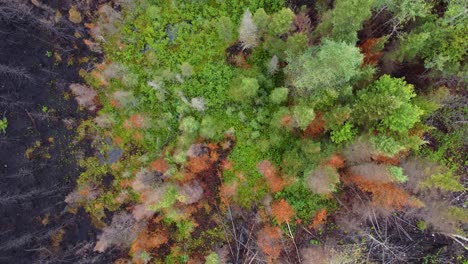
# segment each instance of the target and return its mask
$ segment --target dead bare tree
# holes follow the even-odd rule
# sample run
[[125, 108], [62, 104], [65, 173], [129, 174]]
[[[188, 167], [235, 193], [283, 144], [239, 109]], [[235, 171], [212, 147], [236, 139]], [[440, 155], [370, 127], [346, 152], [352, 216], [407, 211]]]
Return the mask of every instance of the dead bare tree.
[[[49, 238], [55, 234], [60, 230], [71, 223], [75, 219], [70, 219], [63, 222], [59, 225], [53, 227], [49, 229], [42, 231], [38, 231], [24, 234], [14, 239], [5, 241], [0, 244], [0, 251], [6, 251], [17, 248], [22, 248], [32, 242], [39, 245], [41, 244], [39, 242]], [[35, 249], [26, 249], [31, 251], [38, 250], [37, 248]]]
[[21, 80], [33, 81], [33, 77], [25, 70], [27, 69], [17, 67], [0, 64], [0, 74], [16, 79]]
[[20, 168], [19, 170], [11, 174], [6, 175], [5, 178], [10, 178], [21, 179], [27, 177], [29, 177], [33, 175], [33, 171], [31, 169], [27, 168]]
[[61, 190], [66, 189], [63, 187], [58, 187], [56, 186], [58, 185], [50, 187], [41, 189], [34, 189], [26, 193], [18, 194], [4, 194], [0, 195], [0, 203], [1, 205], [5, 205], [26, 200], [29, 200], [33, 198], [38, 198], [47, 197], [57, 193]]
[[[64, 40], [73, 40], [75, 36], [67, 33], [67, 29], [73, 27], [71, 23], [62, 19], [58, 24], [53, 21], [54, 14], [51, 8], [44, 4], [40, 4], [40, 9], [49, 14], [45, 16], [38, 16], [34, 11], [34, 7], [26, 0], [0, 0], [0, 22], [12, 24], [18, 29], [23, 30], [26, 34], [28, 32], [27, 28], [37, 28], [43, 32]], [[35, 35], [29, 34], [33, 36], [33, 37], [42, 41], [47, 42]], [[42, 17], [49, 17], [49, 19], [45, 19]]]

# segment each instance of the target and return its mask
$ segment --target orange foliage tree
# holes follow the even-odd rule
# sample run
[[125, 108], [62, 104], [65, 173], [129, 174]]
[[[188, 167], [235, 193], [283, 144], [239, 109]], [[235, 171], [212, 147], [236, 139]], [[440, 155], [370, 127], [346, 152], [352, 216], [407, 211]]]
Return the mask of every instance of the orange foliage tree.
[[287, 181], [280, 176], [279, 177], [278, 172], [274, 165], [269, 161], [268, 160], [264, 160], [257, 164], [257, 169], [266, 179], [268, 185], [271, 191], [271, 192], [275, 193], [280, 191], [287, 185]]
[[271, 207], [271, 211], [273, 216], [279, 224], [290, 222], [293, 217], [295, 216], [295, 212], [293, 207], [286, 201], [283, 199], [279, 200], [281, 201], [274, 201]]
[[381, 41], [381, 38], [371, 38], [366, 40], [362, 45], [361, 43], [360, 49], [361, 51], [364, 55], [363, 65], [373, 65], [377, 64], [379, 60], [384, 54], [384, 53], [376, 48], [377, 44], [379, 44], [379, 41]]
[[315, 215], [310, 226], [310, 228], [316, 229], [320, 227], [325, 221], [327, 216], [327, 211], [324, 207], [324, 209], [319, 210]]
[[158, 230], [154, 232], [151, 232], [147, 229], [140, 232], [136, 238], [132, 243], [130, 251], [133, 256], [133, 263], [145, 263], [139, 258], [139, 254], [143, 252], [150, 252], [155, 249], [159, 248], [162, 245], [168, 242], [168, 238], [169, 236], [167, 232], [163, 230]]
[[152, 162], [151, 162], [150, 166], [153, 170], [162, 174], [166, 172], [169, 168], [169, 166], [165, 159], [163, 158], [161, 158], [156, 160]]
[[279, 257], [281, 252], [281, 231], [278, 227], [264, 226], [257, 234], [257, 241], [258, 245], [261, 250], [266, 256], [268, 263], [273, 263], [273, 261]]
[[305, 128], [304, 135], [306, 137], [316, 137], [320, 135], [320, 134], [324, 132], [325, 121], [324, 120], [322, 117], [322, 113], [316, 111], [314, 120], [310, 123], [306, 129]]
[[416, 199], [412, 198], [410, 194], [400, 187], [394, 183], [390, 182], [386, 182], [376, 181], [370, 180], [358, 175], [354, 175], [350, 174], [343, 177], [343, 182], [347, 184], [353, 184], [363, 191], [368, 192], [372, 194], [372, 203], [376, 206], [386, 209], [391, 210], [399, 210], [406, 206], [415, 207], [419, 207], [420, 205]]

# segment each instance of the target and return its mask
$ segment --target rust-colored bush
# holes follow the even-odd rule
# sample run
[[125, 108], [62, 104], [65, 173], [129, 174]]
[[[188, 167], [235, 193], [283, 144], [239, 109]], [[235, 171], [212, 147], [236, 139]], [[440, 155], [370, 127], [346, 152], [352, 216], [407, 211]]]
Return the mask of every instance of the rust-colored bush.
[[291, 115], [287, 115], [283, 117], [280, 122], [280, 125], [286, 128], [290, 128], [294, 127], [294, 120]]
[[188, 171], [196, 174], [206, 170], [210, 168], [212, 164], [212, 161], [209, 154], [205, 154], [200, 156], [191, 158], [189, 159], [187, 164], [185, 168]]
[[359, 48], [364, 55], [363, 65], [373, 65], [377, 64], [379, 60], [384, 54], [382, 51], [377, 51], [375, 46], [378, 44], [381, 39], [379, 38], [371, 38], [366, 40], [363, 44], [361, 44]]
[[272, 207], [272, 214], [273, 216], [279, 224], [290, 222], [293, 217], [294, 217], [295, 213], [294, 209], [288, 202], [283, 199], [279, 201], [273, 202]]
[[305, 12], [301, 12], [295, 16], [294, 20], [294, 24], [298, 32], [306, 32], [307, 34], [310, 30], [311, 26], [311, 21], [308, 15]]
[[221, 201], [224, 205], [228, 205], [232, 199], [237, 193], [238, 182], [234, 182], [230, 184], [227, 184], [223, 183], [220, 187], [219, 189], [219, 193]]
[[144, 229], [143, 231], [139, 233], [135, 240], [133, 242], [131, 246], [130, 251], [134, 257], [132, 263], [144, 263], [139, 257], [140, 252], [150, 252], [155, 249], [159, 248], [162, 245], [168, 242], [169, 235], [166, 231], [162, 230], [157, 230], [153, 232], [149, 231], [148, 229]]
[[143, 115], [139, 114], [135, 114], [130, 117], [130, 121], [134, 128], [142, 128], [146, 127], [146, 119]]
[[269, 161], [268, 160], [264, 160], [257, 164], [257, 169], [265, 178], [269, 187], [271, 192], [275, 193], [282, 190], [287, 184], [287, 183], [288, 182], [278, 175], [278, 172], [274, 165]]
[[165, 159], [163, 157], [152, 162], [151, 163], [150, 165], [151, 169], [162, 174], [166, 172], [169, 168], [169, 166]]
[[310, 226], [310, 228], [317, 229], [323, 224], [324, 224], [327, 216], [327, 211], [324, 207], [324, 209], [319, 210], [315, 215]]
[[352, 183], [356, 185], [360, 189], [365, 192], [368, 192], [372, 194], [372, 202], [375, 206], [390, 210], [401, 210], [404, 206], [417, 207], [421, 206], [415, 199], [411, 197], [409, 193], [408, 193], [400, 187], [393, 183], [389, 182], [382, 182], [369, 180], [361, 176], [355, 175], [346, 175], [343, 179], [344, 182], [348, 184]]
[[339, 154], [334, 154], [327, 160], [326, 165], [339, 169], [340, 168], [344, 168], [345, 166], [345, 161], [342, 156], [338, 155]]
[[322, 116], [322, 113], [318, 112], [316, 112], [314, 120], [309, 124], [309, 126], [305, 129], [304, 134], [305, 137], [316, 137], [323, 133], [324, 131], [325, 122]]
[[279, 257], [281, 252], [281, 231], [278, 227], [264, 226], [257, 234], [257, 241], [258, 245], [261, 250], [265, 255], [268, 263], [273, 263], [273, 261]]

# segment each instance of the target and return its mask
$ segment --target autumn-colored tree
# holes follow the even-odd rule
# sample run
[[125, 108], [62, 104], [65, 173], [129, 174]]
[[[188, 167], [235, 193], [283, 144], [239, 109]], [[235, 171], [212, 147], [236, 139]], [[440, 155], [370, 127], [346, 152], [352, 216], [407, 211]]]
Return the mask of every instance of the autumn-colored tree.
[[272, 203], [271, 207], [272, 215], [279, 224], [286, 223], [290, 222], [295, 215], [295, 213], [294, 209], [286, 200], [282, 199], [280, 201], [276, 201]]
[[139, 256], [142, 252], [150, 252], [158, 248], [162, 245], [168, 242], [169, 236], [166, 230], [159, 229], [155, 231], [151, 231], [147, 229], [143, 229], [134, 240], [131, 246], [130, 251], [133, 256], [133, 260], [132, 263], [142, 264], [144, 263]]
[[268, 160], [264, 160], [257, 164], [257, 170], [264, 176], [271, 191], [271, 192], [275, 193], [280, 191], [287, 185], [287, 181], [280, 176], [279, 177], [278, 172], [274, 165], [269, 161]]
[[310, 227], [314, 229], [318, 229], [325, 221], [327, 217], [327, 209], [324, 208], [324, 209], [319, 210], [315, 215], [310, 226]]
[[151, 161], [150, 167], [155, 171], [162, 174], [166, 172], [169, 168], [169, 164], [167, 162], [164, 158], [161, 158], [156, 160], [152, 162]]
[[148, 122], [146, 117], [145, 117], [141, 114], [135, 114], [131, 116], [129, 120], [134, 128], [144, 128], [146, 127]]
[[363, 66], [366, 65], [373, 65], [377, 64], [381, 57], [385, 54], [381, 51], [382, 38], [370, 38], [363, 42], [359, 47], [361, 51], [364, 55]]
[[344, 168], [345, 166], [345, 161], [342, 156], [335, 154], [334, 154], [326, 161], [326, 165], [339, 169], [340, 168]]
[[269, 226], [267, 225], [260, 230], [257, 234], [257, 243], [259, 247], [263, 253], [266, 257], [268, 263], [271, 263], [279, 257], [281, 252], [281, 230], [277, 227]]
[[349, 172], [346, 176], [342, 177], [344, 183], [349, 184], [354, 184], [360, 189], [365, 192], [371, 193], [372, 197], [372, 203], [376, 206], [389, 210], [400, 210], [404, 207], [421, 207], [421, 202], [414, 198], [407, 192], [396, 184], [392, 182], [383, 182], [371, 180], [358, 175], [353, 175]]
[[221, 201], [223, 205], [229, 205], [233, 198], [237, 193], [238, 182], [236, 181], [230, 184], [223, 183], [220, 187], [219, 190], [219, 194]]
[[307, 137], [316, 137], [323, 133], [324, 131], [325, 122], [322, 116], [322, 114], [321, 112], [317, 112], [315, 113], [315, 117], [313, 120], [304, 131], [304, 136]]

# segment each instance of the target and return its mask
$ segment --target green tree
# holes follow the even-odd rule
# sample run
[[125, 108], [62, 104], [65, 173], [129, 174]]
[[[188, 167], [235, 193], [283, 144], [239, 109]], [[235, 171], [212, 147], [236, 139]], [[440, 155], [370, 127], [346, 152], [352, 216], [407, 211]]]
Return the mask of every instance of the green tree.
[[267, 14], [263, 8], [258, 8], [260, 9], [257, 9], [253, 17], [253, 20], [258, 29], [258, 33], [260, 36], [267, 32], [271, 19], [271, 17]]
[[431, 8], [432, 8], [431, 1], [421, 0], [376, 0], [376, 1], [373, 7], [379, 11], [383, 9], [390, 11], [394, 16], [396, 26], [403, 24], [418, 17], [424, 17], [430, 14]]
[[431, 69], [433, 74], [447, 77], [452, 76], [456, 76], [463, 77], [466, 68], [465, 64], [468, 48], [468, 32], [466, 10], [466, 2], [462, 0], [455, 0], [449, 2], [447, 9], [442, 18], [435, 15], [429, 15], [410, 32], [402, 35], [399, 48], [391, 55], [400, 61], [411, 61], [417, 58], [423, 59], [426, 68]]
[[286, 101], [288, 97], [289, 89], [287, 88], [275, 88], [271, 93], [269, 97], [271, 103], [272, 102], [274, 104], [280, 104]]
[[180, 124], [179, 128], [184, 132], [191, 135], [196, 133], [198, 131], [199, 127], [199, 123], [194, 117], [190, 116], [183, 118]]
[[269, 34], [273, 35], [274, 36], [279, 36], [288, 32], [291, 28], [293, 20], [295, 16], [293, 12], [288, 8], [284, 8], [278, 12], [273, 14], [271, 20], [271, 22], [269, 26]]
[[233, 35], [234, 24], [232, 22], [230, 18], [223, 16], [219, 18], [217, 22], [217, 29], [219, 37], [226, 42], [228, 42], [232, 41]]
[[294, 56], [289, 56], [288, 61], [287, 73], [289, 74], [291, 83], [297, 90], [300, 96], [310, 95], [318, 97], [331, 90], [339, 90], [353, 78], [359, 75], [363, 57], [358, 48], [353, 45], [347, 44], [343, 42], [337, 42], [326, 40], [318, 47], [310, 48], [298, 57]]
[[287, 48], [286, 52], [291, 56], [297, 56], [301, 54], [307, 49], [308, 45], [308, 38], [306, 34], [304, 33], [296, 33], [290, 36], [289, 36], [286, 43], [287, 43]]
[[413, 90], [413, 86], [406, 83], [403, 79], [393, 78], [388, 75], [384, 75], [368, 87], [357, 92], [357, 100], [353, 108], [353, 119], [362, 125], [372, 128], [389, 129], [394, 132], [405, 133], [418, 121], [423, 113], [417, 106], [412, 103], [411, 99], [416, 96]]
[[299, 128], [303, 129], [303, 130], [307, 128], [307, 127], [312, 121], [315, 117], [315, 113], [313, 109], [313, 108], [310, 107], [302, 104], [300, 104], [293, 107], [293, 116]]
[[336, 0], [334, 3], [334, 8], [324, 13], [319, 24], [313, 34], [315, 38], [319, 37], [331, 39], [335, 41], [342, 41], [354, 45], [357, 40], [357, 31], [361, 29], [362, 23], [370, 17], [373, 4], [375, 0]]
[[215, 119], [214, 117], [207, 115], [202, 120], [200, 126], [200, 136], [201, 136], [208, 139], [217, 140], [222, 139], [224, 132], [223, 126], [222, 125], [220, 121]]
[[230, 90], [230, 94], [235, 101], [244, 101], [253, 97], [257, 94], [259, 88], [259, 84], [257, 80], [258, 79], [252, 78], [245, 77], [241, 78], [240, 83], [237, 82], [240, 80], [236, 79], [233, 84], [233, 85]]
[[344, 125], [337, 129], [332, 131], [331, 134], [331, 138], [332, 142], [339, 144], [339, 143], [346, 142], [350, 141], [356, 136], [357, 132], [353, 125], [349, 123], [345, 123]]

